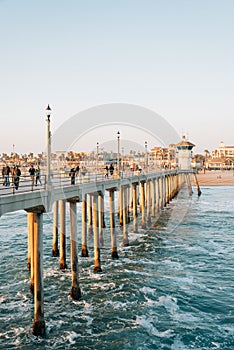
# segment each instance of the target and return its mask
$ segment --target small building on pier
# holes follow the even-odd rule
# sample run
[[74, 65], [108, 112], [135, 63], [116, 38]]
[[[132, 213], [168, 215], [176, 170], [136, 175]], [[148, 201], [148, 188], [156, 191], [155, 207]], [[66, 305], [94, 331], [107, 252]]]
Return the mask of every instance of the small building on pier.
[[176, 146], [177, 151], [176, 152], [176, 162], [179, 169], [184, 170], [189, 170], [191, 169], [192, 151], [192, 150], [195, 145], [187, 140], [184, 134], [182, 138], [182, 139]]

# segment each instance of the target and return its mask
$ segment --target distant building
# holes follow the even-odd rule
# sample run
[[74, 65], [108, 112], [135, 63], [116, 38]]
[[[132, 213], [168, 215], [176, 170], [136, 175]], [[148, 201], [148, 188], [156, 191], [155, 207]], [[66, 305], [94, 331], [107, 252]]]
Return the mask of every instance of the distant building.
[[219, 148], [214, 149], [212, 152], [212, 158], [234, 158], [234, 146], [225, 146], [224, 142], [222, 141], [221, 140], [219, 147]]
[[223, 141], [221, 141], [219, 147], [214, 149], [212, 152], [211, 157], [207, 159], [206, 164], [206, 168], [210, 170], [229, 170], [234, 168], [234, 146], [226, 146]]

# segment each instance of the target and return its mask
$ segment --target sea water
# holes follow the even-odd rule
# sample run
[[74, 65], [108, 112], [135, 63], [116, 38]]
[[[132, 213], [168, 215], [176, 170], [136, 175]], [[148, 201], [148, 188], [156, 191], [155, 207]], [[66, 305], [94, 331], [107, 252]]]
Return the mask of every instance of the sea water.
[[[67, 258], [68, 268], [65, 272], [59, 271], [59, 258], [51, 257], [52, 245], [52, 222], [50, 214], [44, 214], [43, 225], [44, 237], [43, 241], [44, 253], [44, 305], [46, 328], [45, 338], [36, 337], [32, 334], [33, 314], [33, 299], [30, 293], [30, 277], [27, 267], [27, 214], [23, 211], [6, 214], [0, 218], [1, 231], [0, 236], [1, 251], [0, 256], [0, 349], [104, 349], [108, 350], [141, 349], [201, 350], [222, 349], [234, 349], [234, 187], [213, 187], [203, 187], [201, 197], [197, 197], [194, 189], [194, 195], [190, 198], [186, 189], [163, 210], [160, 216], [152, 220], [152, 227], [147, 230], [141, 230], [139, 217], [139, 233], [133, 233], [132, 222], [128, 225], [130, 247], [122, 247], [122, 229], [117, 226], [119, 260], [112, 260], [108, 215], [108, 203], [106, 199], [106, 227], [104, 235], [104, 245], [101, 249], [101, 264], [103, 272], [98, 274], [93, 273], [93, 235], [88, 236], [89, 258], [81, 258], [79, 252], [79, 274], [82, 299], [76, 302], [70, 298], [71, 280], [69, 249], [69, 212], [67, 212]], [[81, 204], [78, 204], [78, 249], [81, 250]]]

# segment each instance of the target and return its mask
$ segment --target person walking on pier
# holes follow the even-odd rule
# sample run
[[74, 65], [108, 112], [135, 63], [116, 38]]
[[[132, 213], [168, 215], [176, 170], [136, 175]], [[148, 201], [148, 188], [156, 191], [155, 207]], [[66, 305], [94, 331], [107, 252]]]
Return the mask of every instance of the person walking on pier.
[[75, 185], [75, 182], [76, 170], [73, 166], [70, 171], [69, 175], [71, 178], [71, 185]]
[[41, 186], [40, 172], [40, 169], [39, 164], [35, 170], [36, 180], [36, 181], [35, 185], [36, 187], [39, 182]]
[[17, 165], [14, 169], [14, 175], [12, 173], [12, 176], [14, 176], [14, 184], [16, 190], [18, 190], [19, 186], [20, 177], [21, 175], [21, 171], [19, 167]]
[[11, 170], [10, 172], [10, 167], [6, 165], [2, 168], [3, 184], [3, 186], [10, 186], [10, 182], [9, 177]]
[[33, 189], [35, 178], [35, 169], [33, 164], [32, 164], [29, 170], [29, 172], [31, 179], [32, 183], [32, 187]]
[[110, 169], [110, 175], [113, 175], [114, 169], [114, 167], [112, 163], [110, 165], [109, 171]]
[[6, 166], [3, 166], [2, 171], [3, 182], [3, 186], [7, 186], [7, 181], [6, 170]]
[[106, 169], [105, 178], [108, 178], [109, 172], [108, 164], [107, 166], [106, 164], [105, 171]]

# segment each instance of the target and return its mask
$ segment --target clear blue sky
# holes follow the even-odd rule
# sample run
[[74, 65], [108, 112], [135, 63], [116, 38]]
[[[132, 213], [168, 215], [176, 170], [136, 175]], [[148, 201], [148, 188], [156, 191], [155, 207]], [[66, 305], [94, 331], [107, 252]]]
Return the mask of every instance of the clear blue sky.
[[[44, 109], [49, 102], [53, 109], [52, 130], [56, 130], [67, 119], [78, 112], [96, 105], [117, 102], [134, 104], [149, 108], [165, 118], [180, 134], [184, 132], [188, 133], [189, 139], [195, 143], [197, 152], [216, 147], [221, 140], [230, 145], [234, 143], [234, 0], [68, 0], [0, 0], [0, 36], [1, 50], [0, 81], [0, 110], [1, 120], [0, 153], [12, 151], [12, 145], [15, 144], [15, 151], [19, 153], [32, 151], [37, 153], [45, 149], [45, 120]], [[92, 148], [93, 138], [88, 139], [88, 134], [83, 149]]]

